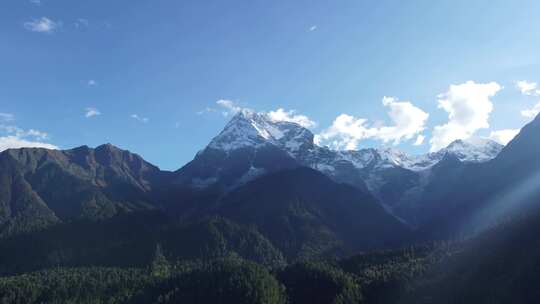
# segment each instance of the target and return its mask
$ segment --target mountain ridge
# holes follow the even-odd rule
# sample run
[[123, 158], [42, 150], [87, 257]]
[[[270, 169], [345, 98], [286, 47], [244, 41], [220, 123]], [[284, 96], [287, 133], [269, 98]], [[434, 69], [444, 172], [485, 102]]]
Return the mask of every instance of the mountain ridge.
[[164, 173], [137, 155], [110, 145], [100, 145], [94, 149], [84, 146], [66, 150], [52, 150], [37, 148], [10, 149], [0, 153], [0, 190], [0, 236], [15, 233], [35, 230], [67, 220], [78, 218], [106, 218], [126, 211], [151, 208], [157, 205], [152, 196], [153, 186], [161, 181]]
[[411, 192], [423, 191], [423, 187], [429, 182], [431, 168], [444, 159], [447, 154], [453, 155], [463, 164], [486, 162], [496, 157], [503, 146], [490, 140], [470, 141], [456, 140], [447, 147], [439, 151], [415, 156], [411, 156], [393, 148], [370, 148], [348, 151], [337, 151], [315, 144], [314, 135], [311, 131], [294, 122], [273, 120], [267, 113], [258, 113], [248, 110], [241, 110], [232, 117], [225, 127], [203, 150], [199, 151], [193, 160], [175, 172], [177, 176], [176, 183], [193, 187], [204, 188], [219, 182], [229, 191], [263, 175], [282, 170], [302, 166], [313, 168], [325, 174], [337, 182], [351, 185], [363, 191], [367, 191], [373, 194], [385, 208], [401, 218], [407, 215], [408, 211], [401, 215], [392, 211], [404, 209], [403, 205], [410, 204], [409, 199]]

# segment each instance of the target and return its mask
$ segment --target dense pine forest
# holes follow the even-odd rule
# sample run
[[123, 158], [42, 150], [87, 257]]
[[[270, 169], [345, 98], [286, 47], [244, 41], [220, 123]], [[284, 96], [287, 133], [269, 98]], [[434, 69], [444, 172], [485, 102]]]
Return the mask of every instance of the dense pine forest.
[[393, 303], [403, 297], [414, 280], [426, 272], [432, 264], [449, 252], [448, 245], [439, 244], [434, 246], [373, 253], [356, 256], [343, 260], [324, 260], [300, 261], [285, 265], [269, 267], [247, 260], [234, 253], [210, 259], [174, 260], [168, 257], [161, 245], [156, 245], [153, 257], [146, 266], [137, 268], [99, 267], [55, 267], [28, 273], [3, 277], [0, 281], [0, 303]]
[[[1, 241], [3, 248], [0, 265], [3, 276], [0, 280], [0, 303], [346, 303], [500, 303], [505, 303], [519, 297], [521, 303], [535, 303], [537, 293], [539, 245], [532, 228], [538, 227], [538, 217], [527, 216], [507, 222], [473, 239], [457, 242], [438, 242], [359, 254], [344, 258], [327, 258], [286, 260], [280, 252], [253, 228], [241, 226], [215, 216], [192, 224], [163, 226], [164, 217], [158, 213], [116, 218], [106, 222], [84, 222], [56, 227], [55, 238], [46, 240], [46, 234], [52, 232], [32, 233]], [[152, 217], [161, 224], [152, 227], [147, 220]], [[115, 225], [126, 227], [125, 231], [111, 229]], [[146, 226], [137, 221], [137, 217], [145, 219]], [[133, 236], [132, 244], [126, 236], [122, 233]], [[522, 290], [521, 295], [515, 295], [516, 290]], [[518, 250], [520, 244], [527, 244]]]

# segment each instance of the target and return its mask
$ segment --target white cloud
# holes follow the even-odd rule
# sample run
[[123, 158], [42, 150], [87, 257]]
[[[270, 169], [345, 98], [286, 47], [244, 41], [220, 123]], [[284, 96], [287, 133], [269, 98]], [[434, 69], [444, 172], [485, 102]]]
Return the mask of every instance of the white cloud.
[[494, 82], [483, 84], [478, 84], [472, 81], [457, 85], [451, 85], [447, 93], [439, 95], [438, 107], [444, 110], [448, 113], [448, 120], [447, 124], [435, 126], [433, 132], [430, 142], [431, 146], [431, 151], [437, 151], [445, 147], [455, 140], [460, 139], [469, 139], [477, 130], [482, 129], [489, 128], [489, 116], [493, 109], [493, 102], [489, 99], [502, 89], [500, 85]]
[[532, 108], [521, 111], [521, 115], [528, 118], [535, 118], [540, 112], [540, 102], [538, 103], [532, 107]]
[[60, 149], [56, 146], [51, 144], [35, 141], [31, 141], [27, 140], [14, 136], [0, 136], [0, 152], [8, 149], [29, 148], [37, 148], [56, 149]]
[[38, 5], [41, 5], [41, 0], [30, 0], [29, 2], [32, 4], [40, 6]]
[[243, 110], [243, 109], [247, 109], [236, 105], [236, 103], [230, 100], [222, 99], [215, 103], [225, 109], [222, 113], [224, 116], [228, 116], [232, 114], [235, 114]]
[[388, 114], [393, 123], [393, 126], [383, 126], [378, 131], [377, 137], [384, 142], [392, 141], [395, 144], [399, 144], [402, 139], [409, 140], [424, 131], [426, 122], [430, 115], [408, 101], [399, 101], [393, 97], [387, 97], [385, 96], [382, 102], [384, 106], [390, 108]]
[[102, 114], [97, 108], [89, 107], [85, 109], [85, 116], [86, 118], [90, 118], [96, 116], [98, 116]]
[[35, 147], [54, 149], [58, 149], [58, 147], [48, 143], [42, 142], [50, 137], [47, 133], [34, 129], [25, 130], [14, 125], [8, 124], [4, 124], [15, 121], [15, 118], [13, 114], [4, 113], [0, 113], [0, 134], [0, 145], [0, 151], [12, 148]]
[[145, 123], [149, 122], [149, 118], [139, 116], [138, 114], [132, 114], [130, 117], [140, 122]]
[[25, 136], [33, 137], [36, 139], [41, 140], [45, 140], [49, 137], [47, 133], [38, 130], [32, 129], [31, 129], [27, 131]]
[[[310, 128], [316, 126], [316, 123], [310, 119], [306, 115], [297, 114], [295, 110], [291, 110], [287, 111], [282, 108], [278, 108], [277, 110], [266, 112], [262, 112], [260, 113], [268, 116], [271, 120], [276, 121], [284, 121], [293, 122], [298, 124], [306, 128]], [[216, 104], [223, 108], [222, 114], [226, 117], [230, 115], [233, 115], [241, 111], [254, 112], [254, 111], [246, 107], [239, 106], [234, 102], [230, 100], [223, 99], [216, 101]], [[207, 108], [201, 111], [197, 112], [198, 115], [203, 114], [207, 112], [215, 112], [216, 109], [207, 107]]]
[[267, 114], [272, 120], [277, 121], [284, 121], [293, 122], [298, 124], [305, 128], [315, 127], [316, 123], [304, 115], [296, 114], [295, 110], [286, 111], [282, 108], [276, 109], [278, 110], [268, 112]]
[[92, 80], [88, 80], [87, 85], [90, 86], [96, 86], [97, 84], [97, 82], [96, 81], [91, 79]]
[[398, 144], [404, 140], [410, 140], [416, 136], [416, 144], [420, 145], [424, 141], [424, 136], [420, 134], [425, 128], [425, 124], [429, 116], [429, 114], [414, 106], [411, 102], [405, 101], [399, 101], [395, 98], [389, 97], [384, 97], [382, 102], [384, 106], [389, 108], [388, 114], [393, 124], [389, 126], [381, 125], [377, 123], [370, 125], [367, 119], [363, 118], [359, 118], [346, 114], [342, 114], [337, 117], [329, 128], [324, 130], [316, 136], [316, 143], [320, 145], [327, 145], [334, 149], [343, 150], [353, 150], [358, 148], [360, 141], [367, 139], [377, 139], [386, 142], [392, 142]]
[[531, 82], [524, 80], [516, 82], [516, 86], [520, 92], [524, 95], [531, 96], [540, 96], [540, 89], [538, 88], [538, 84], [535, 82]]
[[310, 32], [312, 32], [318, 29], [317, 25], [312, 25], [309, 29]]
[[422, 145], [425, 139], [425, 136], [420, 134], [421, 135], [418, 135], [416, 139], [414, 144], [413, 145], [417, 146]]
[[61, 21], [56, 22], [46, 17], [43, 17], [39, 19], [34, 19], [31, 21], [25, 22], [24, 25], [25, 28], [30, 31], [44, 33], [52, 33], [59, 29], [62, 25]]
[[13, 114], [9, 113], [0, 113], [0, 122], [6, 122], [13, 121], [15, 119]]
[[490, 134], [489, 138], [503, 145], [505, 145], [513, 139], [520, 131], [519, 129], [504, 129], [502, 130], [492, 131]]
[[48, 134], [44, 132], [37, 130], [33, 129], [25, 130], [13, 125], [6, 125], [0, 124], [0, 132], [6, 133], [13, 136], [20, 138], [24, 138], [31, 137], [38, 140], [44, 140], [49, 138]]
[[321, 145], [327, 145], [334, 149], [343, 150], [352, 150], [357, 149], [359, 142], [362, 140], [373, 137], [377, 134], [377, 128], [369, 128], [367, 125], [367, 119], [357, 118], [347, 114], [340, 114], [334, 121], [331, 126], [322, 132], [316, 135], [315, 143]]

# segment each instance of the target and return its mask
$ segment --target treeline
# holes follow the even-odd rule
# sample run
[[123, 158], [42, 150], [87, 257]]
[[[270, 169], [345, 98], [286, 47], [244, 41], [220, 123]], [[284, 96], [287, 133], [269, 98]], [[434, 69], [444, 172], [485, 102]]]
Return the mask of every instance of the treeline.
[[56, 267], [88, 267], [97, 266], [131, 268], [141, 268], [146, 266], [153, 257], [156, 244], [161, 244], [171, 260], [209, 259], [223, 257], [232, 253], [268, 267], [277, 267], [285, 265], [286, 261], [280, 251], [254, 227], [244, 226], [220, 217], [210, 217], [186, 223], [174, 220], [160, 212], [145, 212], [128, 214], [101, 221], [79, 221], [57, 225], [46, 230], [16, 236], [0, 241], [0, 276], [12, 275]]
[[54, 268], [0, 279], [0, 303], [148, 303], [263, 303], [267, 304], [294, 303], [305, 304], [348, 303], [394, 303], [401, 298], [413, 279], [423, 274], [433, 262], [443, 255], [447, 247], [440, 245], [410, 248], [394, 251], [380, 252], [361, 255], [344, 260], [320, 260], [304, 261], [278, 267], [270, 267], [244, 259], [236, 254], [230, 254], [224, 258], [184, 260], [171, 262], [159, 244], [155, 249], [154, 257], [146, 268], [104, 268], [100, 267], [78, 268]]

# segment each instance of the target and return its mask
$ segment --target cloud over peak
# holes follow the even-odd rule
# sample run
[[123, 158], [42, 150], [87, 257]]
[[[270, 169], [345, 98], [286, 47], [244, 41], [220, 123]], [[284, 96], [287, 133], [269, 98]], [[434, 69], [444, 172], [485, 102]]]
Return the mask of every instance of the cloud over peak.
[[393, 123], [391, 126], [384, 126], [379, 129], [377, 137], [386, 143], [391, 141], [395, 144], [399, 144], [403, 140], [410, 140], [416, 135], [420, 134], [425, 129], [425, 125], [430, 115], [408, 101], [399, 101], [394, 97], [387, 97], [385, 96], [382, 101], [383, 106], [389, 108], [388, 114]]
[[489, 117], [493, 109], [492, 97], [503, 88], [498, 83], [492, 82], [483, 84], [470, 81], [465, 83], [456, 85], [451, 85], [448, 91], [438, 96], [438, 107], [448, 113], [448, 123], [434, 127], [432, 137], [430, 141], [432, 152], [437, 151], [447, 146], [456, 139], [469, 139], [477, 130], [489, 128]]
[[8, 149], [29, 148], [39, 148], [54, 149], [58, 149], [58, 147], [54, 145], [42, 142], [33, 141], [20, 138], [16, 136], [8, 135], [10, 136], [0, 136], [0, 152]]
[[315, 143], [319, 145], [327, 145], [334, 149], [341, 150], [352, 150], [357, 149], [359, 142], [365, 139], [374, 137], [377, 133], [377, 129], [367, 126], [368, 120], [363, 118], [359, 118], [346, 114], [342, 114], [336, 117], [331, 126], [315, 136]]
[[221, 99], [216, 102], [216, 104], [224, 109], [225, 110], [221, 113], [225, 116], [226, 116], [237, 113], [247, 108], [243, 108], [239, 106], [233, 101], [225, 99]]
[[[303, 127], [307, 128], [311, 128], [316, 126], [316, 122], [304, 115], [299, 114], [294, 110], [286, 110], [282, 108], [278, 108], [277, 110], [273, 110], [268, 112], [261, 112], [261, 114], [265, 114], [269, 118], [274, 121], [284, 121], [297, 123]], [[227, 117], [227, 116], [235, 114], [241, 111], [248, 111], [255, 112], [248, 108], [239, 106], [233, 101], [225, 99], [220, 99], [215, 103], [219, 106], [223, 108], [222, 114]], [[207, 108], [204, 110], [197, 113], [202, 114], [208, 112], [213, 112], [216, 110], [212, 108]]]
[[297, 114], [295, 110], [286, 111], [282, 108], [278, 108], [277, 110], [268, 112], [267, 114], [272, 120], [277, 121], [283, 121], [292, 122], [296, 123], [305, 128], [311, 128], [316, 126], [316, 123], [305, 115]]
[[505, 145], [513, 139], [520, 131], [519, 129], [502, 129], [504, 130], [499, 130], [490, 132], [490, 134], [489, 138], [503, 145]]
[[391, 142], [396, 145], [403, 141], [410, 140], [416, 137], [415, 145], [419, 145], [423, 143], [425, 137], [421, 134], [424, 130], [429, 114], [425, 112], [408, 101], [400, 101], [394, 97], [388, 97], [384, 96], [382, 100], [383, 106], [389, 108], [388, 115], [393, 124], [387, 125], [377, 126], [373, 124], [369, 124], [367, 119], [363, 118], [359, 118], [346, 114], [342, 114], [337, 117], [329, 128], [324, 130], [316, 136], [316, 143], [322, 145], [327, 145], [334, 149], [343, 150], [353, 150], [358, 148], [360, 141], [367, 139], [375, 139], [385, 142], [383, 143]]

